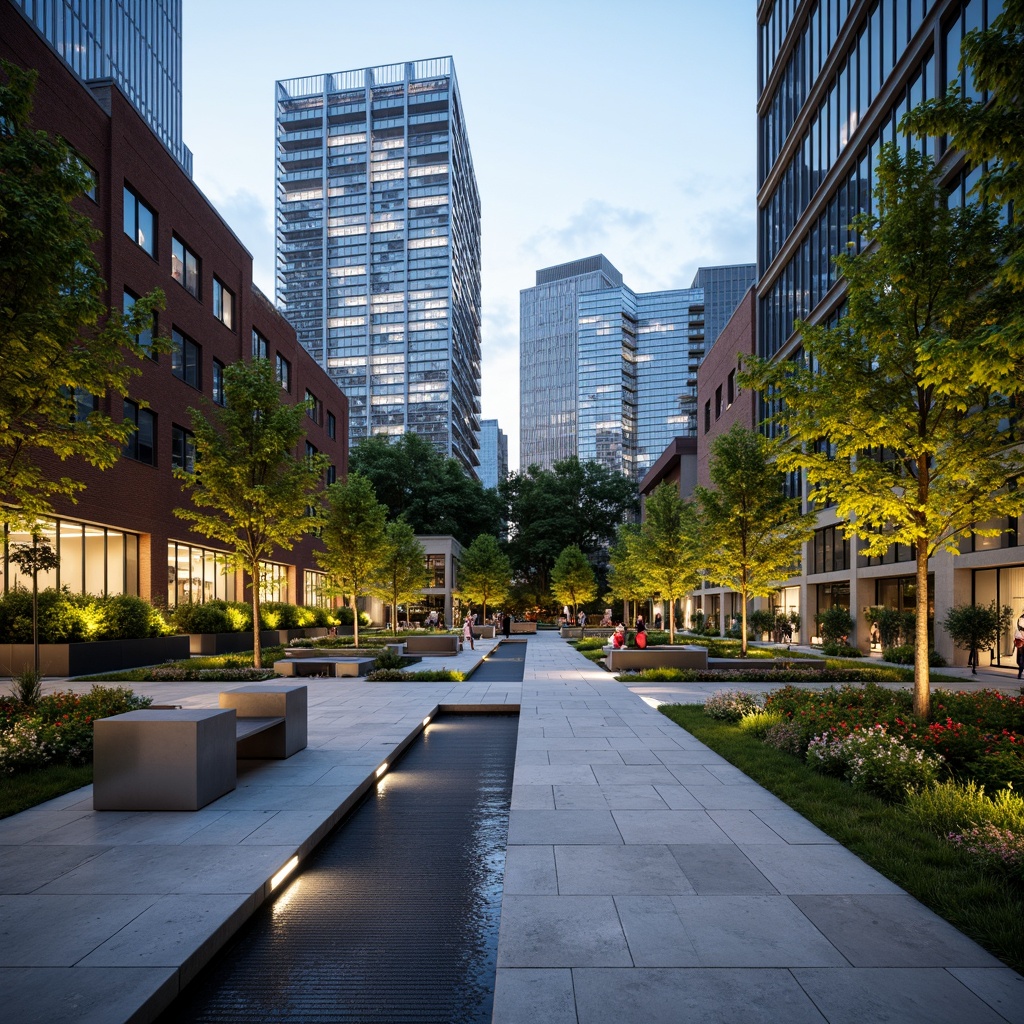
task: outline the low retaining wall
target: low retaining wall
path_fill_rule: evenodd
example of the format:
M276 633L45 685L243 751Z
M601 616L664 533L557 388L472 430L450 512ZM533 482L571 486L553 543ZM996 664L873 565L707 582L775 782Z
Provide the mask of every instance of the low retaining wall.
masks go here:
M157 664L164 661L189 658L189 637L185 635L127 640L84 642L63 644L40 644L40 667L43 674L50 676L68 676L92 674ZM34 649L32 644L2 644L0 648L0 674L13 675L34 665Z
M613 672L640 670L662 667L708 669L707 647L682 645L648 647L644 649L630 648L605 648L607 668Z
M252 650L253 646L253 632L250 630L241 632L188 634L189 654L210 656ZM287 643L290 638L309 635L305 629L291 630L260 630L261 646L274 646ZM314 636L326 634L326 630L313 633Z
M524 621L513 621L511 624L511 634L536 634L537 630L537 622L522 620Z

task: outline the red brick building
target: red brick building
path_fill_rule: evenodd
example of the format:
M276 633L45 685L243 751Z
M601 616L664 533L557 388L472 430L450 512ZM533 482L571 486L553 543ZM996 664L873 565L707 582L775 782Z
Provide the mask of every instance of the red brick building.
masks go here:
M71 470L87 485L76 503L57 502L57 520L44 525L61 554L61 568L44 582L88 593L136 593L158 605L220 597L245 600L241 578L224 572L218 546L191 532L172 510L190 501L172 475L173 465L186 465L191 455L188 407L200 407L200 397L222 402L222 371L230 362L257 357L272 359L288 401L314 400L317 406L306 423L307 439L295 457L304 457L307 444L330 457L332 475L343 478L347 467L348 406L346 397L298 344L294 330L253 283L251 255L113 82L84 84L6 2L0 56L39 72L34 101L34 127L64 137L95 173L95 189L76 203L103 235L96 251L108 289L106 302L116 310L158 287L166 294L166 308L158 315L157 332L174 340L174 351L145 361L127 396L107 395L98 402L115 420L130 416L140 427L117 466L103 473L82 463ZM320 603L323 579L312 556L318 542L308 536L289 552L278 552L268 565L267 597L299 603ZM4 546L0 585L5 590L18 579Z

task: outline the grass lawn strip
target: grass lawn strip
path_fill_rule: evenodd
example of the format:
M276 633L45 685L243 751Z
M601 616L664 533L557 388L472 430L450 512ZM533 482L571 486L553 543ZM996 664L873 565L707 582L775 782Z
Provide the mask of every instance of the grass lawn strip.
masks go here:
M1024 973L1024 890L1012 877L982 868L976 861L912 820L900 806L891 804L836 779L821 775L789 754L778 751L731 724L707 718L700 705L662 705L663 713L862 859L1015 970Z

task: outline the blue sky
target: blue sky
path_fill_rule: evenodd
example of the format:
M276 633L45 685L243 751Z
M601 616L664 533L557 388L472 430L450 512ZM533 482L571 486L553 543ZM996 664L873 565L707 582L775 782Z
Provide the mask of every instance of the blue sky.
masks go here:
M184 0L184 135L194 154L194 178L254 255L256 284L273 296L273 120L275 80L446 55L454 57L483 210L483 416L498 419L510 442L510 468L518 469L518 306L520 289L533 286L535 270L602 251L638 292L689 286L697 266L755 261L755 173L756 33L755 0L635 0L630 4L601 0L433 0L356 3L340 0Z

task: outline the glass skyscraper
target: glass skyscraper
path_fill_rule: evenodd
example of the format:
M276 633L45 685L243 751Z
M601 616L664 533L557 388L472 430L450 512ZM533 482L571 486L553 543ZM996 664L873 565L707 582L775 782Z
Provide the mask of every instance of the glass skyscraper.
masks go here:
M543 468L570 456L591 460L640 480L674 437L697 434L697 371L705 351L705 308L721 272L735 268L700 268L709 286L638 294L623 284L622 275L602 254L538 271L535 287L521 291L520 324L521 470L535 463ZM714 298L726 321L747 287L725 289L725 298ZM736 275L724 274L722 280L728 282ZM746 268L752 279L754 266Z
M453 61L446 57L277 82L276 116L277 299L305 347L349 396L351 443L371 434L417 433L474 472L480 409L480 203Z
M192 155L182 140L182 0L11 0L76 74L85 81L112 78L185 171L192 176Z
M507 437L500 427L496 419L485 419L480 421L479 448L479 465L478 476L483 487L494 490L508 475L508 442Z
M705 350L710 350L720 333L734 313L743 297L757 279L757 264L747 264L699 268L690 287L703 289L705 293L705 321L704 344Z

